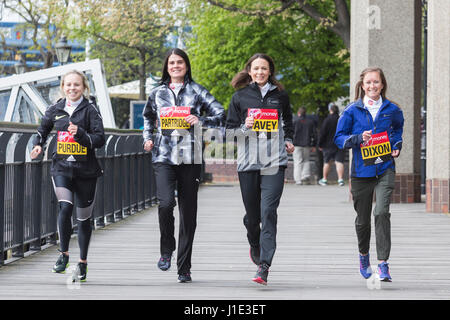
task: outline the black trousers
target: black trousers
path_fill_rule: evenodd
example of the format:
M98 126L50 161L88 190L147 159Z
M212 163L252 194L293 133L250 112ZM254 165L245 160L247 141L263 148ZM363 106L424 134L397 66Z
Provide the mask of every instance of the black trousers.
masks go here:
M391 244L390 201L392 193L395 187L395 172L389 168L385 173L377 177L369 178L358 178L352 177L351 182L351 191L353 199L354 208L357 214L355 221L355 226L358 242L358 246L360 254L365 254L369 252L370 247L371 229L371 218L372 206L374 191L376 200L373 212L375 225L376 246L377 256L377 260L388 260L390 255L391 248Z
M243 220L247 231L247 236L250 246L255 247L260 247L260 262L271 265L276 248L277 218L277 211L284 186L285 167L280 167L276 173L267 175L263 174L259 171L238 172L239 179L242 197L246 213Z
M196 227L197 211L197 199L201 168L201 164L188 164L172 165L160 163L154 163L157 191L157 197L159 201L159 206L158 211L160 231L161 235L160 240L160 250L161 254L171 254L176 248L176 241L174 235L174 207L176 206L175 193L176 188L179 208L179 241L177 255L177 260L178 274L190 272L193 241Z

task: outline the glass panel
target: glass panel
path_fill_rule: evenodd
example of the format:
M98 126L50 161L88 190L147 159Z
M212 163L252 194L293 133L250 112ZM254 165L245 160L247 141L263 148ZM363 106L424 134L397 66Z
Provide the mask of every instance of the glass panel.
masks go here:
M0 121L4 121L4 119L6 111L10 97L11 93L11 90L6 90L4 91L0 91Z
M22 88L20 89L17 101L14 110L12 120L13 122L30 123L39 123L41 116L37 108L31 100L25 93Z
M34 87L37 91L39 93L49 106L55 104L57 101L61 96L59 85L60 83L58 78L55 78L51 80L46 79L46 81L39 82L35 83Z

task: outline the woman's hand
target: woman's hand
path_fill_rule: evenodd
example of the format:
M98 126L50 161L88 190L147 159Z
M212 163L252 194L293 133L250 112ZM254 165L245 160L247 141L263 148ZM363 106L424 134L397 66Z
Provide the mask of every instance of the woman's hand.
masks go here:
M396 149L398 150L392 150L391 155L393 158L397 158L399 156L400 152L400 150Z
M42 147L38 145L34 146L34 147L30 153L30 158L34 160L35 159L40 155L42 151Z
M363 142L365 143L371 139L372 131L373 130L367 130L369 131L364 131L362 134Z
M197 124L199 121L198 117L194 115L189 115L185 117L185 121L191 125L191 126Z
M151 151L154 145L153 141L151 140L147 140L144 145L144 150L149 152L150 151Z
M248 128L252 128L254 124L254 118L250 116L246 118L245 122L245 126Z
M77 134L78 126L73 124L72 122L69 122L68 132L73 136L75 136Z
M289 153L293 153L295 149L294 145L290 142L286 141L285 144L287 153L288 152Z

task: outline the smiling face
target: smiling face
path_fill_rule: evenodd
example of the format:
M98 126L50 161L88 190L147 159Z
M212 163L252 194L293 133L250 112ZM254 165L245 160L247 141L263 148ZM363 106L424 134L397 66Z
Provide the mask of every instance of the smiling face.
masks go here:
M267 82L269 78L270 74L270 68L269 63L267 60L260 58L256 58L251 64L249 74L252 79L252 81L257 83L260 86L264 86Z
M79 75L74 73L70 73L65 76L63 82L63 90L65 95L68 100L73 101L78 101L81 97L86 88L84 86L82 77Z
M380 75L379 72L373 71L374 72L369 72L364 76L363 81L362 88L366 96L367 96L371 99L376 101L380 98L381 92L384 86Z
M184 81L184 78L187 72L187 66L184 60L181 56L174 54L173 54L169 56L168 61L167 70L171 78L171 82L175 83L179 83Z

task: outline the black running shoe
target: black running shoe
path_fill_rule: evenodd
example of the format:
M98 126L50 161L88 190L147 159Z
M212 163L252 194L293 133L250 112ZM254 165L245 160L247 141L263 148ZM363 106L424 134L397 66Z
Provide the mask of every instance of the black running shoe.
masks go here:
M192 279L190 273L182 273L184 274L179 274L178 281L180 283L188 283L192 282Z
M250 248L250 252L249 253L251 261L256 265L259 265L260 261L260 247L255 247L251 246Z
M69 266L69 256L61 252L60 257L59 255L58 259L53 267L52 271L56 273L65 273L66 268Z
M163 271L167 271L171 266L171 259L172 255L170 254L163 254L157 264L158 268L162 270Z
M77 281L81 282L85 282L86 281L87 271L87 263L78 262L76 269L73 271L72 276L72 282L77 282Z
M259 266L257 272L253 278L252 281L253 281L260 284L267 285L267 279L269 271L269 265L268 265L264 263L260 265Z

